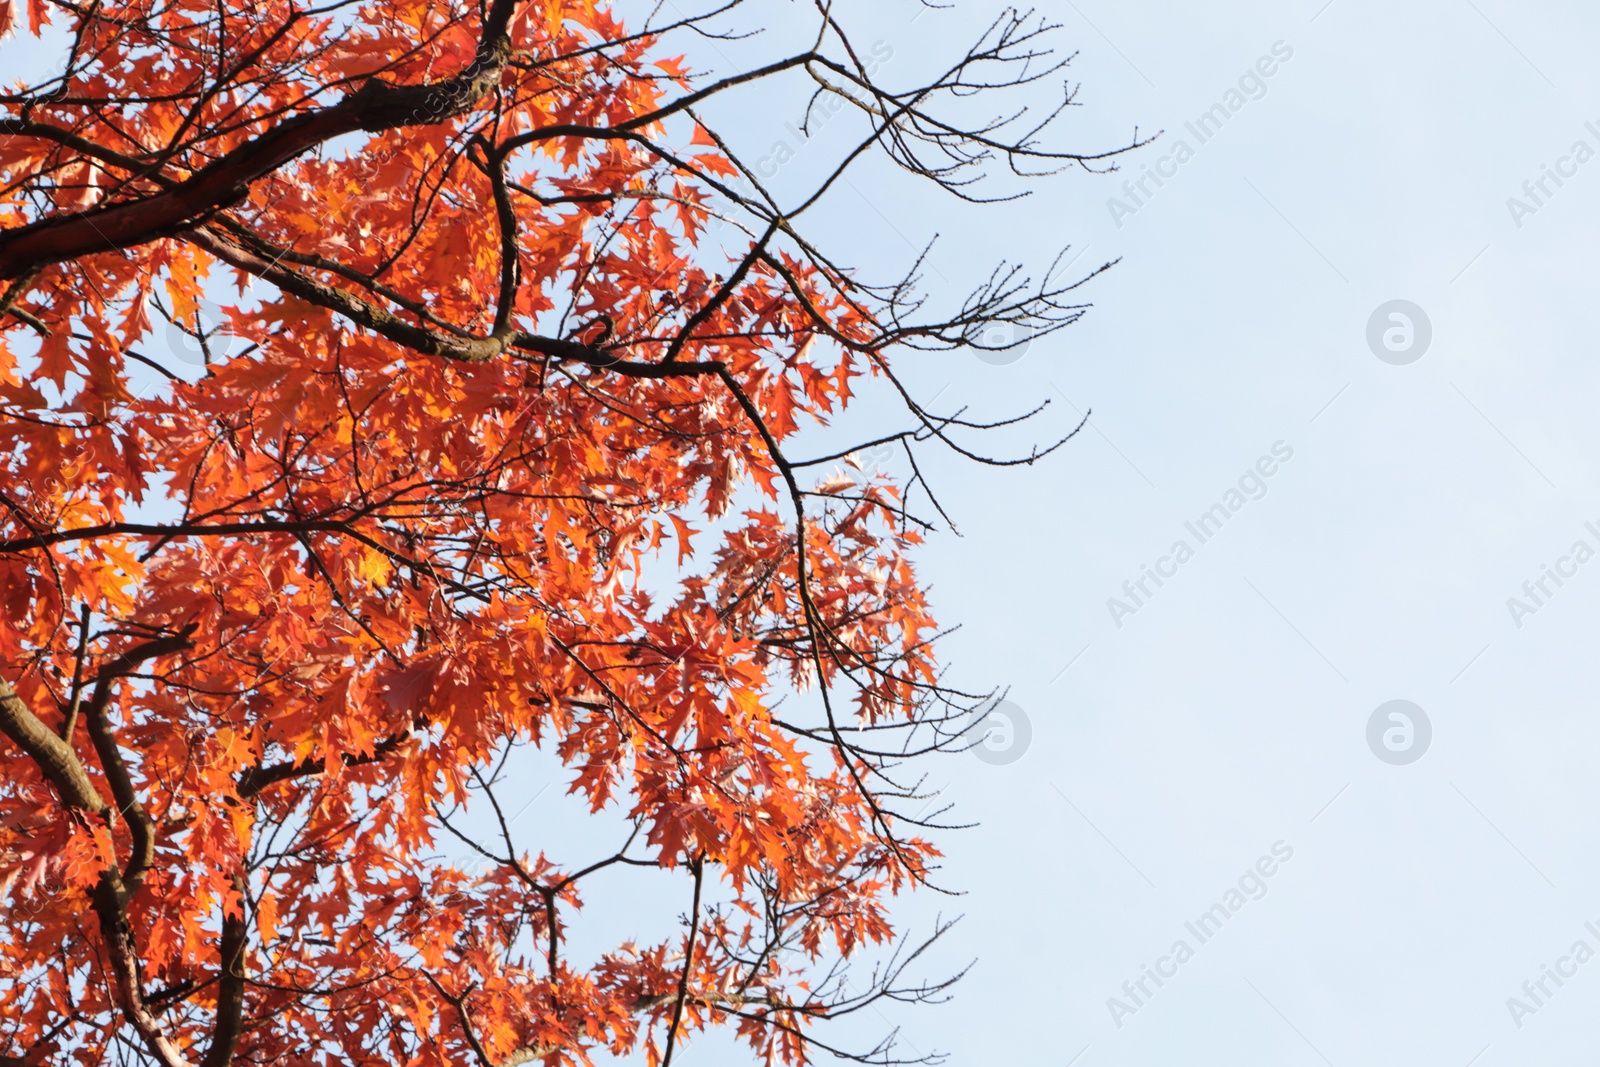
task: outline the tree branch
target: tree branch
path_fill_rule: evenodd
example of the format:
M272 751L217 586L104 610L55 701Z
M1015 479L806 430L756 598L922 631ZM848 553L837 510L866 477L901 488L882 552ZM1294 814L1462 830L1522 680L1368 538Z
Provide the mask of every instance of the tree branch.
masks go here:
M694 875L694 886L690 927L686 943L684 963L681 974L672 1017L669 1027L661 1067L670 1067L682 1014L688 991L700 916L700 905L705 859L700 855L689 863Z
M60 214L0 233L0 280L16 279L39 267L102 252L133 247L180 233L247 196L250 184L312 148L344 135L429 124L466 112L498 84L512 51L506 30L517 0L495 0L486 20L475 60L457 76L430 83L399 86L374 77L331 107L294 116L228 152L186 180L150 197L111 204L83 213Z
M143 661L189 649L196 624L191 623L175 634L136 646L98 669L96 687L84 714L86 725L117 806L117 812L127 822L132 840L129 858L122 874L125 892L135 890L154 861L153 826L138 797L107 717L107 708L116 682Z
M45 725L17 695L8 681L0 676L0 730L32 759L66 802L71 806L99 816L110 807L98 792L70 745Z

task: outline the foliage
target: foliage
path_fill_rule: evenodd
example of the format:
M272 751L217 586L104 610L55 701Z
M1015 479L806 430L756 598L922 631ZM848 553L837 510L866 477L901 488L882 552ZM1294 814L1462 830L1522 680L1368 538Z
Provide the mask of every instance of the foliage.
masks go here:
M925 317L910 281L874 288L829 261L799 229L818 196L783 207L702 113L727 95L801 82L844 98L868 148L964 197L987 162L1040 171L1110 158L1046 151L1033 120L969 127L941 115L955 97L1052 76L1038 26L1009 12L946 72L911 90L881 88L826 5L812 47L718 81L691 76L670 43L740 18L729 8L635 31L593 0L212 5L195 0L0 0L0 33L53 33L69 50L56 77L0 96L0 861L0 1049L13 1064L121 1059L158 1063L572 1063L640 1049L660 1063L694 1030L732 1026L766 1062L806 1060L817 1021L887 998L928 999L943 987L903 980L913 947L850 987L834 962L893 939L887 899L927 879L937 853L896 770L907 756L955 744L979 698L944 688L931 648L937 629L907 556L926 530L907 500L919 483L838 478L839 456L792 458L794 435L844 408L864 374L895 384L889 351L1003 345L1075 320L1074 285L1036 285L1004 268L951 315ZM626 819L632 834L587 867L518 844L493 789L513 749L531 744L560 755L575 794ZM580 962L562 951L590 881L638 868L682 875L687 927ZM974 428L905 397L911 428L882 437L910 448ZM485 861L454 865L438 857L459 836ZM168 336L198 355L188 367L159 351ZM131 384L154 368L173 380L152 393ZM892 1060L890 1043L855 1056Z

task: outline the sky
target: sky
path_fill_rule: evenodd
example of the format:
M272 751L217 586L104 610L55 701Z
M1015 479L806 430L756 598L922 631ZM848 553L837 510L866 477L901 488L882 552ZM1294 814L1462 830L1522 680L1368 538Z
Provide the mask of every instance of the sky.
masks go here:
M1037 180L1028 199L975 208L869 161L818 210L807 231L869 276L892 279L938 233L924 276L936 298L958 295L1002 258L1043 270L1065 245L1071 273L1118 261L1084 290L1095 307L1079 325L1031 343L1015 363L905 353L896 364L924 403L996 418L1052 403L1032 425L981 439L994 454L1022 454L1092 416L1076 439L1041 463L998 471L928 448L920 460L961 533L934 536L920 556L940 618L961 627L943 646L955 681L1006 690L1011 724L988 746L925 766L965 830L946 833L942 887L901 900L895 914L914 935L941 915L964 917L925 964L931 978L975 962L947 1005L870 1012L843 1029L866 1040L898 1025L907 1053L946 1052L952 1065L1417 1064L1476 1067L1573 1061L1588 1051L1600 994L1600 726L1594 713L1600 549L1592 258L1600 227L1600 113L1592 63L1600 11L1582 4L1474 0L1157 3L1152 0L1043 0L1079 93L1057 142L1087 151L1162 131L1111 175L1069 173ZM883 80L908 83L979 35L996 8L964 0L944 9L886 0L844 13L859 40L884 44ZM797 140L803 97L775 94L722 113L737 146L796 149L774 184L798 192L846 133L844 122ZM565 773L535 758L518 768L507 803L541 833L608 850L563 792ZM801 5L756 3L742 24L771 19L764 39L693 45L701 69L735 70L806 22ZM906 424L880 390L838 428L868 437ZM612 899L642 931L686 902L632 891ZM685 1067L748 1063L726 1040L700 1040L681 1055Z
M1004 687L1028 723L1028 743L931 762L927 771L971 829L948 834L941 884L964 895L917 894L897 912L915 930L940 913L965 915L930 970L977 961L947 1006L885 1012L914 1051L946 1051L952 1064L1538 1064L1573 1061L1587 1048L1600 990L1594 646L1600 587L1591 264L1600 218L1600 120L1591 62L1599 12L1582 5L1494 1L1173 4L1047 0L1040 7L1082 88L1057 142L1092 149L1163 130L1114 175L1067 174L1037 181L1027 201L974 209L870 166L811 225L863 271L889 277L938 232L926 277L936 293L956 293L1002 257L1043 269L1064 245L1077 270L1120 261L1085 290L1095 306L1083 321L999 367L965 354L901 357L920 399L996 418L1052 401L1035 430L985 439L1013 455L1094 413L1079 437L1042 463L1000 472L929 451L926 470L962 534L934 537L921 557L940 617L963 627L944 646L956 679ZM861 40L888 43L884 80L909 79L983 30L992 8L889 3L850 13ZM745 114L747 145L790 137L776 106ZM898 427L887 398L866 403L858 427ZM701 1064L742 1062L707 1042L696 1053Z

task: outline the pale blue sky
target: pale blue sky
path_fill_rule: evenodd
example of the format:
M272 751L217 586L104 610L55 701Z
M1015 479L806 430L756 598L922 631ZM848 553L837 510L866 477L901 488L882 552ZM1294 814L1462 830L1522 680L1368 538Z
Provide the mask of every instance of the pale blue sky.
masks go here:
M895 1013L916 1048L950 1050L952 1064L1542 1064L1576 1059L1600 1002L1600 963L1589 962L1537 1004L1522 991L1597 926L1595 657L1600 564L1585 564L1518 627L1506 603L1598 526L1591 246L1600 230L1600 162L1588 162L1517 224L1506 202L1583 141L1600 151L1592 65L1597 13L1579 4L1513 5L1498 1L1171 4L1046 0L1083 91L1064 133L1076 148L1109 144L1133 127L1168 132L1111 178L1068 175L1042 183L1030 202L974 212L885 176L840 192L833 234L862 266L886 275L937 229L931 284L955 287L1001 255L1044 264L1062 243L1121 264L1092 287L1093 313L1006 368L959 356L901 361L926 398L944 392L992 417L1053 397L1052 428L1093 406L1091 430L1043 464L1003 473L940 460L933 476L964 537L937 537L923 556L942 616L965 624L946 649L960 679L1005 684L1032 721L1032 745L1019 762L993 767L968 757L929 768L976 829L952 835L945 884L967 891L958 902L924 895L901 912L924 923L936 910L966 912L945 959L979 961L948 1007ZM978 32L984 8L927 11L899 2L875 8L860 36L892 44L887 80ZM1368 718L1391 699L1414 701L1433 726L1429 751L1409 766L1384 763L1366 745ZM1368 317L1395 298L1418 304L1433 326L1423 358L1393 366L1367 347ZM1280 441L1294 453L1206 545L1185 530ZM1294 853L1204 946L1186 929L1281 840ZM1196 554L1119 629L1106 604L1181 538ZM1107 1001L1182 938L1195 953L1118 1028ZM1188 129L1281 42L1272 73L1203 145ZM1177 152L1180 139L1194 152L1131 216L1107 207L1125 180ZM1538 1010L1512 1019L1511 996Z

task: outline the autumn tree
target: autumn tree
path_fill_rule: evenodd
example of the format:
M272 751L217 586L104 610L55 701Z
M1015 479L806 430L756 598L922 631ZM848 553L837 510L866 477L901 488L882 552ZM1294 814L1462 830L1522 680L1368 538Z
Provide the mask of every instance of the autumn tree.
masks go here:
M888 85L829 4L817 4L810 39L750 70L692 73L678 44L759 28L762 12L732 5L668 22L643 12L632 26L596 0L251 0L0 1L0 32L60 56L50 75L0 94L0 1034L3 1063L565 1064L639 1052L665 1064L693 1033L727 1026L767 1062L797 1063L832 1045L818 1023L884 999L926 1000L946 979L908 971L917 941L847 983L842 961L894 942L888 899L928 880L937 855L910 759L961 744L984 695L950 688L934 659L935 623L907 556L938 516L914 459L927 446L983 458L971 419L924 410L894 375L896 355L1011 345L1075 321L1082 279L1035 282L1003 266L954 309L929 311L912 278L878 286L833 261L805 235L840 175L873 152L969 201L984 171L1105 170L1118 149L1078 154L1049 144L1049 125L1073 99L1037 21L1009 11L920 85ZM795 109L844 108L860 138L806 197L780 197L708 116L725 98L752 92ZM498 777L528 745L560 757L571 791L628 831L585 855L550 855L502 810ZM912 457L910 478L840 478L848 454L799 454L797 433L838 413L867 378L901 393L905 422L877 434ZM684 924L583 960L564 951L595 881L678 875ZM1021 90L1046 107L973 124L970 96ZM890 1042L850 1055L893 1062Z

